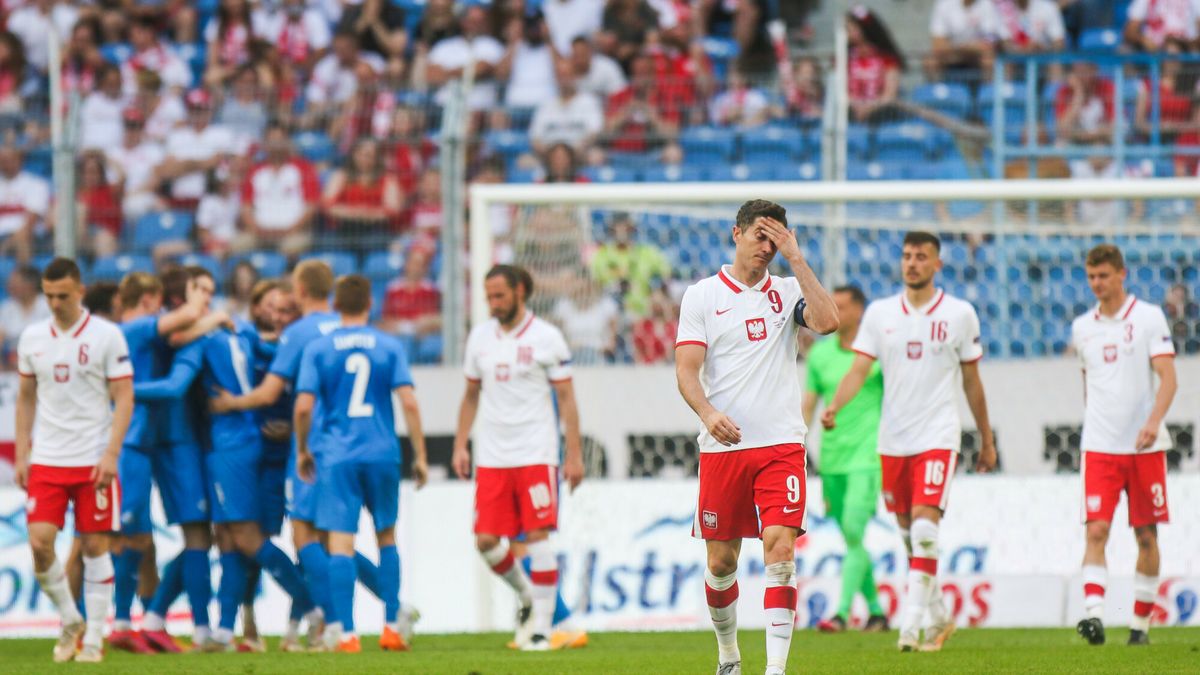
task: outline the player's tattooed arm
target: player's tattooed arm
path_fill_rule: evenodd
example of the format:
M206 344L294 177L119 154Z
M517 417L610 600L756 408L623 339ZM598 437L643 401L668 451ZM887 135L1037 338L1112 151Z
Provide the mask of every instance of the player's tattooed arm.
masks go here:
M795 232L775 219L763 217L759 219L759 224L765 234L775 244L779 254L787 261L792 272L799 283L806 306L803 313L804 323L812 330L820 334L828 334L834 332L839 327L839 316L832 297L821 284L804 257L797 240Z
M696 344L684 344L676 347L676 371L678 388L684 399L698 416L711 436L718 442L726 446L737 445L741 440L740 427L730 418L710 404L704 392L699 373L706 354L706 348Z
M15 442L15 479L18 486L22 489L27 489L29 467L32 448L32 432L37 402L37 381L35 377L23 375L19 378L19 386L16 403Z
M470 476L471 468L471 460L468 444L469 435L477 413L481 389L481 381L468 379L466 388L460 407L453 449L452 466L457 476L461 479L465 479Z
M1151 366L1159 380L1159 385L1150 415L1145 424L1139 432L1136 441L1136 449L1140 451L1153 447L1166 414L1170 407L1177 390L1177 379L1174 361L1172 357L1165 356L1151 359Z
M413 386L405 385L395 389L394 393L400 401L401 407L410 441L413 449L412 475L418 489L422 488L428 480L428 467L427 450L418 401L415 395Z
M997 454L994 442L994 438L989 418L984 389L977 362L962 363L962 375L963 387L969 407L976 422L976 426L981 436L981 445L975 469L977 473L986 473L992 471L997 463Z
M565 432L565 454L563 467L563 475L572 491L583 481L585 472L582 455L582 444L578 408L572 381L568 379L553 383Z
M861 389L874 361L871 357L861 353L857 353L850 369L840 382L833 398L823 412L821 420L823 426L826 430L836 428L836 414L855 397Z
M315 398L311 392L301 392L296 397L293 410L293 425L296 431L295 439L297 456L296 463L297 472L301 479L309 483L315 482L315 462L308 445L308 439L311 426Z

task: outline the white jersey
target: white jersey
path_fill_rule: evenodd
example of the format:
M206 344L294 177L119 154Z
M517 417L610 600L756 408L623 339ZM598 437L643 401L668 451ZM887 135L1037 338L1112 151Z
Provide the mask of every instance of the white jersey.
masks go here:
M977 362L983 356L979 319L972 305L939 289L925 308L911 308L903 293L872 302L865 312L852 349L879 361L884 380L884 391L877 449L882 456L912 456L934 449L959 451L961 447L961 424L958 411L958 393L961 389L961 364Z
M559 428L552 398L552 384L571 379L571 356L563 335L556 327L526 311L526 317L509 334L502 331L498 320L493 319L474 328L468 338L464 360L464 371L467 378L482 385L481 398L473 445L476 466L494 468L559 464Z
M793 277L766 276L754 287L748 287L733 278L726 265L718 273L689 287L683 296L676 345L697 344L707 348L701 380L709 402L741 428L741 442L733 446L722 445L704 428L698 438L700 452L722 452L757 448L788 443L802 443L808 430L801 412L801 386L797 360L797 332L802 323L804 300L798 281Z
M1156 395L1151 360L1158 357L1173 357L1175 352L1168 323L1160 307L1139 301L1130 294L1121 308L1111 317L1101 315L1098 307L1076 318L1072 325L1072 343L1085 373L1086 389L1085 414L1080 449L1115 454L1135 454L1137 434L1150 415ZM1153 447L1143 452L1164 451L1172 445L1164 422Z
M52 319L31 325L21 335L18 348L19 372L22 377L37 378L37 406L33 432L31 464L68 467L92 466L98 462L109 442L112 414L109 381L132 377L133 371L125 338L118 326L85 311L75 325L65 332L59 332Z

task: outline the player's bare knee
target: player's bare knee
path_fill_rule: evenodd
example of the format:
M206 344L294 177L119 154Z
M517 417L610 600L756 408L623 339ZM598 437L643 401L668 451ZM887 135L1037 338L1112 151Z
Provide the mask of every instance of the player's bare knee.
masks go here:
M722 577L735 573L737 570L737 553L732 548L728 549L714 549L710 548L707 558L707 566L709 571L713 576Z
M794 553L795 541L798 535L798 530L791 528L770 528L764 535L764 559L767 564L790 561L794 559Z
M1103 546L1108 542L1110 528L1110 524L1105 521L1091 521L1087 523L1086 532L1087 544L1095 546Z
M479 552L486 552L491 550L500 544L499 538L493 535L479 534L476 537L476 547Z
M1141 527L1135 529L1135 537L1139 550L1145 551L1148 550L1153 550L1157 548L1157 530L1155 525Z
M111 536L106 533L89 533L82 536L82 552L85 557L92 558L98 557L110 552L111 548Z
M31 550L34 561L35 570L44 570L50 567L53 563L55 559L55 547L53 538L48 539L31 536L29 540Z

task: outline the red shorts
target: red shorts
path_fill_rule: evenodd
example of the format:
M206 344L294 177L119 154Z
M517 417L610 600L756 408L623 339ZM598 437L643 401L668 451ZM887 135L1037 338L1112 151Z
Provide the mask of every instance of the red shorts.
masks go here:
M701 453L699 467L699 499L691 535L706 540L726 540L761 537L762 530L770 526L796 527L802 534L806 528L806 452L803 444L791 443L736 451Z
M82 533L111 532L120 530L120 486L116 478L106 489L97 489L91 478L94 467L62 467L42 465L31 465L29 474L26 509L27 522L44 522L53 523L60 529L64 527L66 509L70 501L75 505L75 531Z
M558 466L544 464L507 468L476 467L475 533L509 537L539 529L555 529L557 525L558 498Z
M1083 522L1096 521L1111 522L1122 490L1126 492L1128 499L1129 525L1134 528L1170 521L1166 489L1166 457L1163 451L1137 454L1112 454L1084 451L1081 463L1084 485Z
M957 452L947 449L934 449L912 456L881 456L882 480L882 492L887 510L892 513L906 514L911 512L913 507L919 505L936 507L944 511L948 503L949 487L955 473L957 462Z

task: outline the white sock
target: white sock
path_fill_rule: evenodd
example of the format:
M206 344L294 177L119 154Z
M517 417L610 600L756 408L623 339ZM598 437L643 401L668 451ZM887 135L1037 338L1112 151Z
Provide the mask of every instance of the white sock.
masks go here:
M155 632L165 630L165 622L163 617L152 611L148 611L142 615L141 627L143 631L150 631Z
M209 641L212 636L212 629L206 625L204 626L195 626L193 634L193 644L201 645Z
M232 643L234 636L233 631L226 628L218 627L213 633L213 639L223 645L227 645Z
M339 621L326 624L323 636L323 641L326 646L331 649L337 646L341 641L343 634L343 624Z
M909 529L900 528L899 532L908 557L912 558L912 543Z
M80 623L83 619L77 608L61 562L56 558L45 572L35 572L35 577L42 589L51 600L59 613L62 623L66 625Z
M1158 580L1157 576L1150 576L1137 573L1134 580L1134 615L1131 622L1131 629L1145 632L1149 631L1151 615L1157 591Z
M547 540L529 543L527 548L530 561L533 628L534 634L549 638L552 627L557 595L558 573L558 561L553 545Z
M708 607L716 635L719 652L719 663L740 662L740 652L737 642L737 606L738 590L735 572L723 577L717 577L706 569L705 580Z
M764 605L767 622L766 639L767 671L777 670L782 673L786 667L794 626L797 595L794 561L787 561L766 565L766 588L764 598Z
M288 623L285 635L285 640L290 641L298 641L300 632L300 621L296 620L289 620Z
M920 629L923 618L931 603L937 583L936 570L938 553L937 546L938 525L929 519L922 518L914 521L911 527L911 537L913 554L908 574L908 587L906 593L906 604L901 625L901 632L910 634Z
M1082 577L1084 589L1084 607L1087 618L1103 619L1104 606L1107 578L1107 569L1101 565L1084 565L1082 569Z
M532 584L521 565L516 564L515 558L512 556L508 542L502 540L498 545L487 551L482 552L481 554L488 566L508 584L518 595L522 606L529 606L532 602Z
M120 620L114 620L112 628L114 632L127 631L132 630L132 624L130 621Z
M101 647L103 642L103 629L108 617L108 612L112 601L114 569L111 557L107 552L95 558L84 556L84 601L87 614L86 628L83 643L88 646Z

